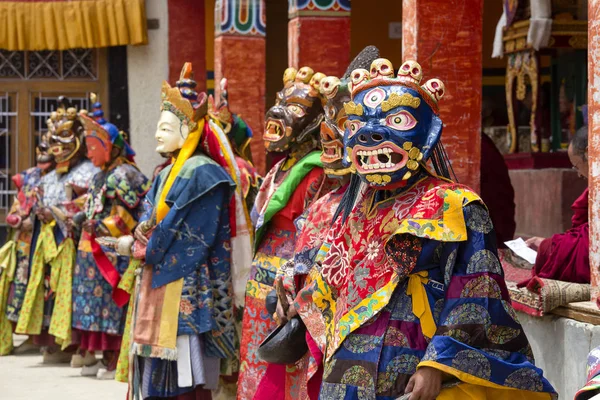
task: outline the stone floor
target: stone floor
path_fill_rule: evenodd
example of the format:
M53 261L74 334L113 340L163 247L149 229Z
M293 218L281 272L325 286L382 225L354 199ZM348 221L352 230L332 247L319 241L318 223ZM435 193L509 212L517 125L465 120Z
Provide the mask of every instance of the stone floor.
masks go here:
M93 400L126 400L127 384L112 381L100 381L94 378L80 377L80 369L71 369L68 364L62 365L42 365L42 356L37 354L29 355L0 357L0 398L15 400L35 399L56 400L72 399ZM22 343L23 337L16 337L15 344Z

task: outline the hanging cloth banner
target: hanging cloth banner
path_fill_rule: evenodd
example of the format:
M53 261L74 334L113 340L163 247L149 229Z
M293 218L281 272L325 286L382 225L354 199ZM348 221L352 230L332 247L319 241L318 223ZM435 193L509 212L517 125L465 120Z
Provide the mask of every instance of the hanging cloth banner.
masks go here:
M144 0L35 0L0 0L0 48L13 51L61 50L77 48L94 48L125 45L139 45L148 43Z

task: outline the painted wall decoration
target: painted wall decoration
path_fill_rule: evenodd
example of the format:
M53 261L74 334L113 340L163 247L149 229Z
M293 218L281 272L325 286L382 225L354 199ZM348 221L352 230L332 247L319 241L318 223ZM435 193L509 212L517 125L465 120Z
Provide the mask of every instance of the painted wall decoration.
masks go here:
M215 36L226 35L235 35L265 37L266 33L266 22L265 5L264 0L217 0L215 6Z
M291 15L295 15L299 13L324 12L328 13L333 12L338 12L349 13L351 9L351 0L289 0L289 4L288 13Z

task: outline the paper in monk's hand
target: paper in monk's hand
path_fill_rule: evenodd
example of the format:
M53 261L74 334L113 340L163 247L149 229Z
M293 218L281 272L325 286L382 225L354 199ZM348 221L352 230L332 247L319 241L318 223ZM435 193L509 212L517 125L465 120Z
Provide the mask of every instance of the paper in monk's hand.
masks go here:
M517 239L505 242L505 245L510 249L518 256L522 258L531 264L535 264L537 256L537 252L529 247L521 237Z

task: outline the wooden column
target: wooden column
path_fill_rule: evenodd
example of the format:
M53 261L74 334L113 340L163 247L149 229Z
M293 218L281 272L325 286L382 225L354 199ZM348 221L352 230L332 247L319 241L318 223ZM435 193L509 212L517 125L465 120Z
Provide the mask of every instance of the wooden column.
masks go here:
M265 149L262 137L264 126L265 102L265 33L266 25L264 0L217 0L215 7L215 92L218 99L219 91L219 83L222 77L226 77L229 83L228 87L229 101L232 111L242 117L250 126L254 135L251 144L251 149L254 163L260 173L265 174Z
M296 68L308 66L319 72L329 75L342 76L350 61L350 0L328 0L324 1L306 0L294 0L289 2L288 45L288 65Z
M442 138L459 181L478 191L480 183L482 59L482 44L483 0L403 0L403 60L416 59L423 67L424 79L439 78L445 83L446 93L439 103L441 120L445 123Z
M205 27L205 0L168 0L169 45L169 83L173 86L178 79L184 62L191 62L194 70L194 78L198 84L197 91L206 91Z
M590 194L590 258L592 293L592 300L597 301L599 297L600 275L600 0L589 0L588 5L588 105L589 124L588 129L589 184Z

